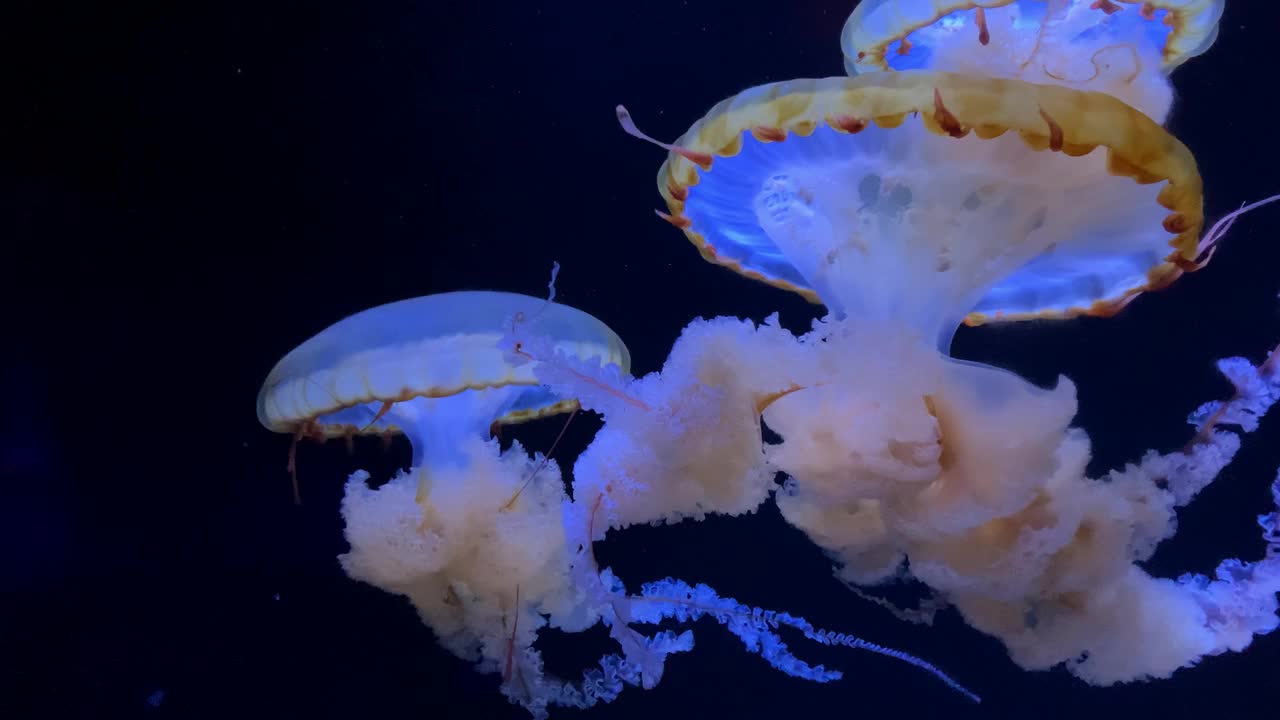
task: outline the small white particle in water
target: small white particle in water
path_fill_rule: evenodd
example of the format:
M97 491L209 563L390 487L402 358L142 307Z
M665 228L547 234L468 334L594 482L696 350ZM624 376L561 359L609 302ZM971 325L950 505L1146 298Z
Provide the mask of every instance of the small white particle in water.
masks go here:
M275 601L279 601L281 597L279 593L277 593L272 596Z

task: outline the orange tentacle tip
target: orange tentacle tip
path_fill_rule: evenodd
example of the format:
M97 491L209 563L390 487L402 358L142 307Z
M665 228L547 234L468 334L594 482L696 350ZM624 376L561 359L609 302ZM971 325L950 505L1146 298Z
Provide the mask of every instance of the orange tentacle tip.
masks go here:
M708 171L712 168L714 157L711 153L688 150L687 148L678 147L673 147L672 152L692 162L703 170Z
M1179 234L1190 229L1190 224L1186 217L1180 213L1171 213L1163 219L1162 224L1163 228L1169 233Z
M689 218L682 216L675 216L665 213L660 210L655 210L655 214L662 219L676 227L683 230L691 227L692 222Z
M1186 273L1190 273L1198 271L1207 265L1216 250L1216 247L1210 249L1209 253L1202 259L1192 260L1179 255L1173 256L1170 260L1178 269Z
M777 127L759 126L754 126L750 128L751 135L757 140L763 142L780 142L785 140L787 134L785 130Z
M361 429L361 433L366 432L370 429L386 416L396 402L391 400L384 401L372 420Z
M1042 109L1038 112L1046 122L1049 129L1049 149L1055 152L1061 151L1064 147L1065 141L1064 131L1061 125Z
M671 197L675 200L682 202L686 201L688 197L688 188L669 179L667 183L667 190Z
M837 114L826 118L827 124L837 131L847 133L854 134L862 131L869 125L869 121L864 119L845 114Z
M968 129L963 127L957 118L944 105L939 88L934 88L934 101L935 111L934 118L943 131L953 138L961 138L968 134Z
M1122 10L1123 9L1112 0L1096 0L1090 5L1090 9L1096 10L1100 10L1108 15L1112 15Z

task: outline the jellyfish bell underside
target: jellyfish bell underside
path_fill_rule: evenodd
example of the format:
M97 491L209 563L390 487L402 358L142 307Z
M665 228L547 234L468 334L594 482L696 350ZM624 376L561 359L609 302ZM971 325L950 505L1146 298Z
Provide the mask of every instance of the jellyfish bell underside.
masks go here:
M717 106L676 144L714 157L708 170L673 152L660 173L659 185L674 219L708 259L765 282L800 292L825 305L834 317L914 332L945 351L959 323L1107 314L1141 291L1169 283L1192 254L1202 221L1199 178L1188 150L1146 117L1108 96L1016 81L914 71L783 83L753 88Z
M1174 99L1167 76L1185 61L1208 50L1216 39L1224 0L978 0L867 0L856 7L842 31L841 44L848 74L893 70L928 69L1024 80L1106 92L1163 123Z
M271 371L258 397L258 416L264 427L279 432L294 432L302 428L329 437L357 434L404 433L413 447L413 466L459 459L453 455L464 437L484 437L493 423L514 423L565 412L576 406L574 399L558 397L536 381L531 366L511 363L499 343L515 321L523 324L522 332L546 336L567 353L629 367L629 354L620 339L600 321L573 308L520 294L486 291L458 291L398 301L358 313L330 326L285 356Z

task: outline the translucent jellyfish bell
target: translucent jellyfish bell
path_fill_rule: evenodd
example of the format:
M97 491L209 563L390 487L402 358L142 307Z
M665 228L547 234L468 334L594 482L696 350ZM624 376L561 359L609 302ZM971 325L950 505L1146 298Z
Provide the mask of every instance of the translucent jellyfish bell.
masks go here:
M394 432L407 434L413 448L413 466L458 461L463 437L484 437L493 423L514 423L567 411L576 407L576 399L557 396L535 380L532 366L511 364L498 342L516 318L523 318L523 331L545 337L572 357L629 367L629 355L624 343L606 325L584 312L546 300L505 292L465 291L419 297L379 306L339 321L288 353L271 371L258 396L258 418L269 430L339 437L353 434Z
M857 6L844 26L840 42L849 74L891 70L925 69L969 73L1069 86L1112 94L1162 123L1173 99L1167 76L1183 62L1206 51L1215 41L1225 0L923 0L867 0Z
M785 82L752 88L718 104L673 145L657 179L674 224L681 228L708 260L824 304L836 315L907 325L946 349L958 323L1111 314L1140 292L1169 284L1195 259L1202 220L1201 182L1189 150L1147 117L1112 97L1054 86L946 73L904 72Z

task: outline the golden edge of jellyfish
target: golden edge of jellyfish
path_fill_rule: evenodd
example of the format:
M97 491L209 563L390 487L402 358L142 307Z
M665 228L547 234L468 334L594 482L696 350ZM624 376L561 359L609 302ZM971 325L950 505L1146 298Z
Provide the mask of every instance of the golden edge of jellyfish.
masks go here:
M929 131L942 136L963 137L969 133L988 140L1014 130L1035 151L1053 150L1078 158L1101 146L1107 149L1107 171L1114 176L1129 177L1142 184L1165 182L1156 200L1171 212L1163 221L1172 250L1164 261L1148 270L1146 284L1083 307L1022 313L968 314L965 324L1114 315L1139 294L1168 286L1184 272L1195 269L1198 239L1203 226L1202 183L1191 151L1151 119L1110 95L1015 80L919 71L776 82L721 102L677 141L676 146L705 161L697 164L678 153L671 153L659 171L657 184L670 212L664 219L683 230L704 258L754 280L797 293L821 305L815 292L742 266L739 261L721 256L683 213L689 189L699 182L699 170L709 170L715 157L732 157L741 150L744 130L761 142L782 142L791 134L805 138L823 123L840 133L858 133L872 123L887 130L902 125L910 115L917 115Z
M1159 10L1166 11L1165 23L1171 27L1171 33L1162 51L1163 65L1166 71L1175 68L1198 53L1205 38L1213 33L1219 17L1215 12L1215 0L1193 0L1190 4L1185 0L1099 0L1099 12L1115 12L1119 5L1139 5L1145 16ZM886 59L889 48L894 42L907 39L911 33L933 24L946 15L969 10L1000 8L1011 4L1017 0L943 0L932 17L906 28L889 37L878 40L870 48L860 51L854 61L860 64L871 64L883 71L891 70ZM858 5L850 17L846 25L857 28L865 5Z
M320 440L361 436L373 436L401 434L403 429L393 424L377 425L371 422L363 426L317 422L320 416L365 404L382 403L384 407L418 398L443 398L469 391L516 385L538 385L535 381L495 384L472 384L448 388L433 388L425 391L405 389L392 398L368 397L355 399L319 409L304 418L272 418L269 430ZM513 410L495 419L492 425L513 425L578 410L580 406L577 399L567 399L536 407Z

